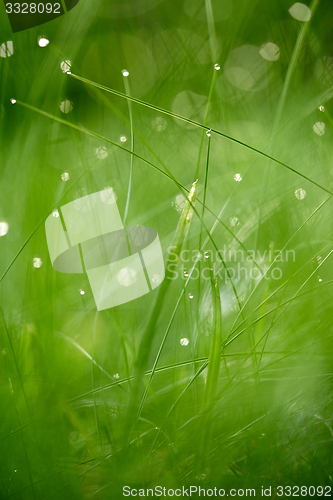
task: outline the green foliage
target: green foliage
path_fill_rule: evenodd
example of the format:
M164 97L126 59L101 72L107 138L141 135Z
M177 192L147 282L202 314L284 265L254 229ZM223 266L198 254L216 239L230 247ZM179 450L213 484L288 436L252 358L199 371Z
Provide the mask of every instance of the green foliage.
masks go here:
M14 54L0 59L1 98L1 183L0 222L8 222L9 232L0 238L0 443L0 499L119 499L124 486L174 488L189 485L228 488L255 488L286 485L332 485L332 285L333 281L331 197L333 192L331 103L333 83L331 30L333 6L327 1L313 1L311 21L298 21L287 12L293 2L188 0L176 4L162 0L82 1L70 13L43 26L12 35L3 4L0 8L1 44L13 39ZM122 217L128 225L151 226L158 231L164 254L167 278L155 291L126 304L98 312L86 275L60 274L51 267L43 223L55 208L112 185ZM61 113L60 102L71 100L74 109L68 114ZM39 35L47 36L51 43L43 49L36 43ZM62 72L59 64L71 59L71 75ZM67 183L60 178L65 171L70 174ZM39 268L32 264L37 257L43 262Z

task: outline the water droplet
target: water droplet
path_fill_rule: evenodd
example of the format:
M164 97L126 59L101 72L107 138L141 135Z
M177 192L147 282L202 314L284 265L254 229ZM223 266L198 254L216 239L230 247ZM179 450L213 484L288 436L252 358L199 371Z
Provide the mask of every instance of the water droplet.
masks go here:
M17 102L16 99L11 98L13 99L10 100L12 104L15 104Z
M183 338L180 340L180 344L183 346L187 346L189 343L189 339L185 338Z
M0 222L0 237L3 236L4 236L8 233L9 227L8 223L6 222Z
M194 298L192 297L194 297L192 293L189 293L189 298L192 299Z
M204 255L207 260L209 257L209 253L207 252L206 251Z
M62 113L66 114L70 113L73 109L73 106L70 100L66 99L67 100L62 101L60 105L60 109Z
M131 286L137 281L137 273L134 269L127 267L120 270L117 275L117 281L122 285L126 287Z
M68 73L70 71L71 67L71 61L69 60L65 60L67 61L62 61L60 65L61 70L65 73Z
M237 183L238 182L242 181L242 177L240 173L236 173L238 174L235 174L234 179Z
M296 188L294 195L295 193L295 197L299 200L303 200L306 196L306 191L302 188L298 188L297 190Z
M152 278L152 282L155 284L159 284L161 282L161 278L160 275L156 274L154 274Z
M65 172L61 174L61 177L62 181L67 182L70 178L70 176L68 172Z
M326 126L324 122L316 122L313 126L313 130L316 134L320 136L324 135Z
M42 262L41 258L37 257L36 257L34 258L33 259L33 264L34 268L41 268L42 264Z
M80 292L79 292L81 296L85 295L85 291L82 289L81 288Z
M12 56L14 52L13 46L13 42L12 41L8 41L3 43L0 45L0 57L4 58Z
M220 69L220 64L216 63L214 66L215 70L219 71Z
M96 150L96 154L99 159L103 159L107 158L108 154L107 149L106 147L98 147Z
M56 210L58 209L54 210L52 214L54 216L52 217L58 218L60 215L58 210Z
M319 111L324 112L325 110L324 106L322 105L321 105L318 107Z
M238 223L238 218L236 217L231 217L229 221L230 225L230 226L235 227Z
M39 37L38 40L38 45L43 48L47 46L48 45L50 41L45 37Z
M126 135L125 137L124 135L120 137L120 141L123 143L127 141Z
M184 271L184 277L187 278L188 278L189 274L187 271Z
M321 282L323 281L322 278L318 278L318 281Z
M14 470L14 473L18 472L16 471L18 470Z
M129 71L127 69L123 69L122 71L122 75L125 77L128 77L129 75Z
M120 378L120 377L119 373L115 373L113 376L114 379L119 380Z
M206 136L209 137L211 137L211 130L207 130L206 132Z

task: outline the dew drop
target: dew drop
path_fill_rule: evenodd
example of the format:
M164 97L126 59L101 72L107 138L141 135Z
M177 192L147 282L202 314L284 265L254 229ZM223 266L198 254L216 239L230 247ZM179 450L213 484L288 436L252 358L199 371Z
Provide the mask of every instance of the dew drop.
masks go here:
M117 280L120 285L127 287L132 286L137 280L137 272L133 269L129 267L125 267L118 272L117 276Z
M119 380L120 378L120 377L119 373L115 373L113 376L114 379Z
M70 176L68 172L65 172L61 174L61 177L62 181L67 182L69 180Z
M219 71L220 69L220 64L216 63L214 66L215 70Z
M188 278L189 274L187 271L184 271L184 277L187 278Z
M80 292L79 292L81 296L85 295L85 291L82 289L81 288Z
M6 222L0 222L0 237L4 236L8 233L9 227L8 223Z
M33 258L33 267L37 269L42 267L42 262L41 258L37 257Z
M242 181L242 177L240 173L236 173L238 174L235 174L234 179L237 183L238 182Z
M211 130L207 130L206 132L206 136L209 137L211 137Z
M229 221L230 225L230 226L235 227L238 223L238 218L234 216L235 217L231 217Z
M302 188L298 188L297 190L296 188L294 195L295 193L295 197L299 200L303 200L306 196L306 191Z
M161 282L161 278L160 275L156 274L154 274L152 278L152 283L155 284L159 284Z
M58 210L54 210L52 214L54 216L52 217L58 218L59 216L60 215Z
M189 293L189 298L192 299L194 298L192 297L194 297L192 293Z
M8 41L3 43L0 45L0 57L4 58L12 56L14 52L13 43L12 41Z
M319 278L318 281L321 282L323 281L322 278Z
M13 99L10 100L12 104L15 104L17 102L16 99L11 98Z
M107 158L108 154L106 147L98 147L96 150L96 154L98 158L99 159L103 159Z
M189 339L185 338L183 338L180 340L180 344L183 346L187 346L189 343Z
M206 259L209 259L209 253L207 252L206 251L204 255Z
M120 142L124 143L125 142L127 141L126 135L125 137L124 135L120 137Z
M38 40L38 45L43 48L47 46L50 42L46 37L39 37Z
M319 111L324 112L325 110L324 106L322 105L321 105L318 107Z
M122 71L122 75L125 77L128 77L129 75L129 71L127 69L123 69Z
M71 61L69 60L65 60L67 61L62 61L60 65L61 70L65 73L68 73L70 71L71 67Z

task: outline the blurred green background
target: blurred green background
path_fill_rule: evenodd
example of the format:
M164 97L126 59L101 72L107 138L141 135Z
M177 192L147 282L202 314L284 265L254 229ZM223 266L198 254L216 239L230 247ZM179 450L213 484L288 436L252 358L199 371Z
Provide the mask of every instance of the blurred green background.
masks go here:
M332 191L333 4L328 0L316 0L306 7L288 0L180 0L82 0L71 12L42 26L12 34L3 3L0 7L1 190L0 205L0 392L0 497L4 499L118 499L125 484L140 487L194 485L238 488L285 485L331 485L333 457L332 316ZM125 305L98 312L86 276L54 272L48 255L44 221L56 209L77 198L112 186L122 217L129 198L128 225L146 225L158 230L166 263L187 191L198 177L197 207L177 270L178 279L170 280L163 300L158 302L159 314L137 401L138 407L133 415L128 414L138 349L159 293L158 289ZM65 73L68 69L76 75L139 99L142 103L132 102ZM279 268L274 277L260 279L246 251L254 253L259 268ZM166 114L142 104L148 103L171 112ZM177 119L177 114L195 121L197 125ZM50 41L44 48L39 45L40 36ZM213 266L218 286L208 275Z

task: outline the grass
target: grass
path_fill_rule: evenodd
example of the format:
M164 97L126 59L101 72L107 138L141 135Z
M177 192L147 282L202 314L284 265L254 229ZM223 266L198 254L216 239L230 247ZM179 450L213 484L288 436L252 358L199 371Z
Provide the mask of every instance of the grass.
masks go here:
M331 100L333 85L331 27L333 12L330 2L313 0L311 22L296 21L288 12L293 2L240 0L238 4L195 0L177 5L162 1L93 2L82 1L70 13L45 25L12 35L4 10L0 5L1 44L13 39L14 55L0 59L1 98L1 183L0 220L9 224L8 234L0 238L0 366L1 414L0 499L122 499L122 486L179 488L197 485L208 488L251 488L272 487L272 498L277 498L276 486L332 486L332 246L331 199L333 193ZM55 208L112 185L122 218L129 225L153 226L159 233L167 276L159 288L131 302L98 313L86 275L60 274L53 270L48 254L43 222ZM270 62L259 55L260 47L269 41L279 47L279 59ZM73 111L64 115L58 106L65 99L72 101ZM72 60L71 75L60 71L61 61ZM51 40L47 47L39 48L36 39L42 34ZM33 267L34 257L43 260L40 268ZM61 180L62 172L70 173L68 183Z

